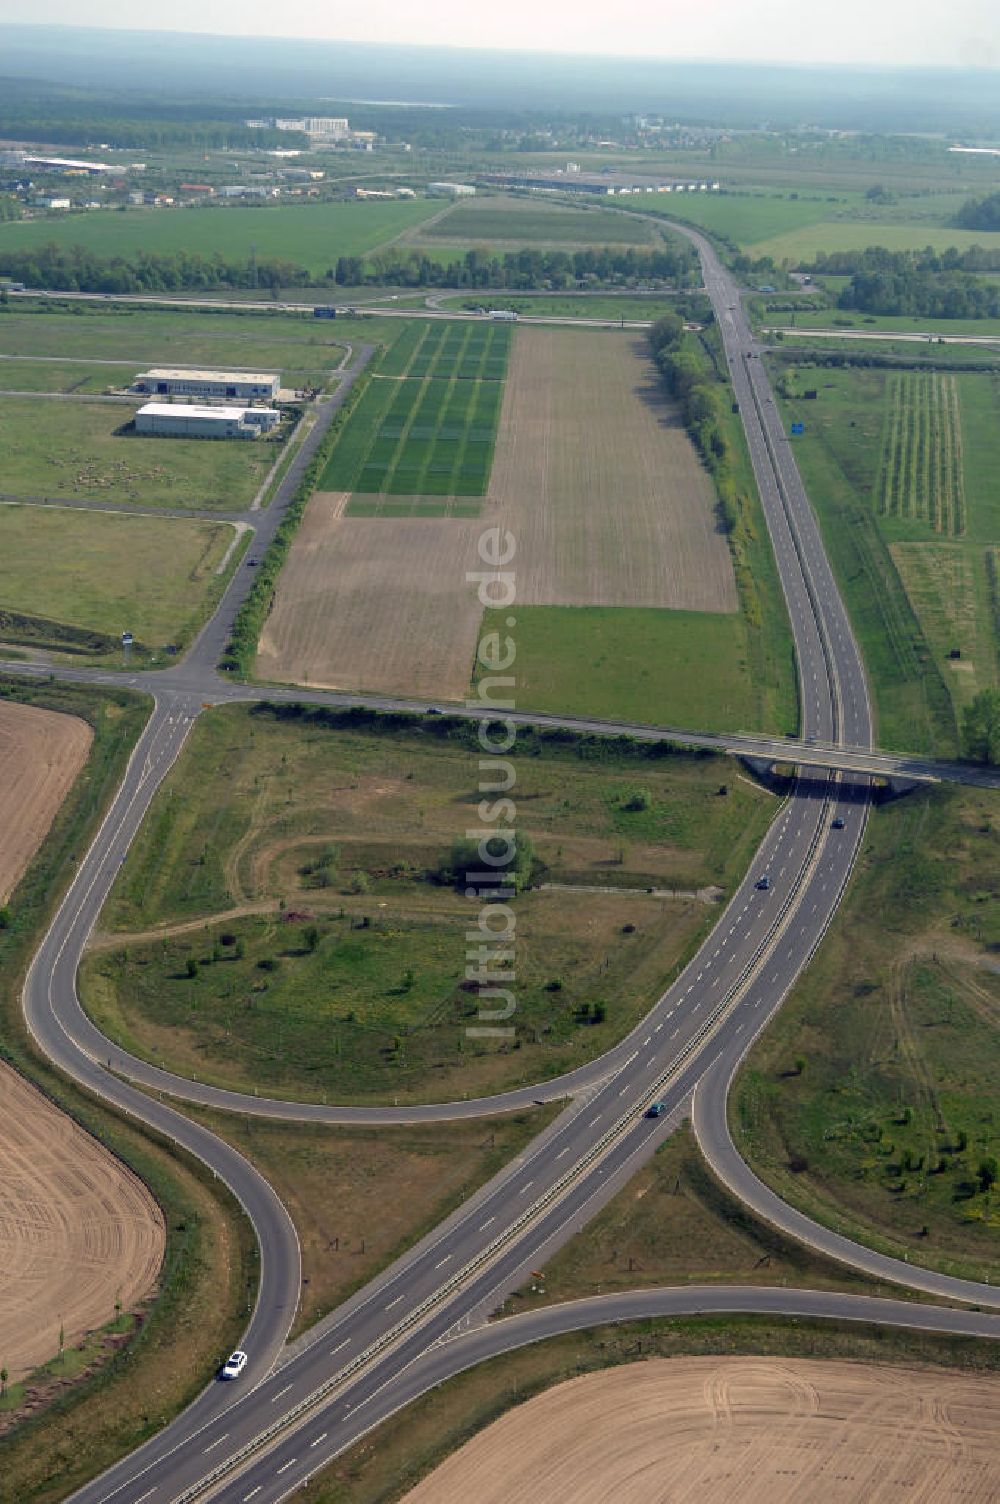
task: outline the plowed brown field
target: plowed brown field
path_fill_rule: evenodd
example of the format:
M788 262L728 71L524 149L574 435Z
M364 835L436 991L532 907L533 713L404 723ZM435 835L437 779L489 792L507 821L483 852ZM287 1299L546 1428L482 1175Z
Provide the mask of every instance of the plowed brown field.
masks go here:
M13 1382L57 1353L61 1327L68 1346L90 1329L113 1320L116 1300L126 1312L154 1288L164 1250L164 1227L159 1208L143 1184L122 1164L6 1065L0 1065L0 1359ZM78 718L8 701L0 703L0 900L10 895L48 830L55 815L87 757L92 739L91 727Z
M57 1353L61 1327L67 1347L80 1339L87 1331L114 1319L116 1302L127 1312L154 1289L166 1241L161 1211L144 1185L120 1162L5 1064L0 1066L0 1304L0 1359L14 1382Z
M87 757L92 739L91 727L78 718L9 701L0 701L0 904L8 899L48 830L55 815Z
M279 580L274 606L261 638L257 664L261 677L310 685L461 699L468 687L481 612L465 572L479 568L475 542L485 526L498 521L515 533L517 601L530 605L661 607L708 611L736 611L737 597L727 541L716 525L714 487L662 390L641 340L620 333L522 327L515 335L489 490L479 519L345 517L343 493L315 493Z
M728 543L715 518L715 490L680 422L676 406L665 397L642 340L616 333L521 327L514 342L488 498L517 538L517 595L523 605L655 607L709 611L736 611L737 597Z
M315 686L461 699L469 684L481 610L473 587L465 583L465 569L474 567L479 523L447 518L364 519L343 517L343 495L318 492L311 500L280 580L275 602L258 645L257 672L262 677Z
M968 1504L988 1504L1000 1495L1000 1436L996 1424L1000 1379L954 1373L808 1360L704 1357L634 1364L565 1382L503 1416L453 1455L405 1497L405 1504L578 1504L854 1504L935 1504L960 1498Z

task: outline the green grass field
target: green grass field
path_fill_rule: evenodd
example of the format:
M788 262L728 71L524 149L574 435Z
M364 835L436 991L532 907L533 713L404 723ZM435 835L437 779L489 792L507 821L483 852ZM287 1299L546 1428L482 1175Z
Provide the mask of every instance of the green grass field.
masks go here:
M651 243L653 236L649 226L602 209L589 210L568 208L538 200L513 197L487 197L459 203L432 224L419 228L406 238L413 241L428 239L463 245L487 243L536 244L552 243L579 246L614 244L646 245Z
M524 296L503 292L487 297L466 294L442 299L442 307L474 311L484 306L514 310L522 315L585 319L654 321L672 308L673 299L651 296L592 294L567 295L551 294Z
M790 396L782 401L786 417L806 423L806 433L795 440L795 452L860 639L874 693L880 744L953 753L958 750L957 713L977 687L996 681L1000 628L991 593L988 552L1000 533L1000 506L991 472L999 403L995 380L985 374L887 371L880 369L823 370L805 365L783 378L786 390L816 387L817 402Z
M714 904L645 891L731 885L746 863L773 809L773 801L746 781L730 780L726 798L717 791L731 770L720 761L607 746L563 747L527 732L518 768L519 831L534 843L537 885L517 899L517 1011L511 1040L476 1039L477 998L464 986L469 899L434 876L466 829L477 794L477 750L466 728L365 733L239 709L204 716L150 813L101 923L118 942L92 952L83 985L88 1008L119 1038L151 1057L168 1056L181 1071L309 1096L435 1098L443 1091L482 1090L558 1072L604 1049L644 1012L714 917ZM194 926L154 939L150 927L187 920Z
M0 611L14 612L116 638L127 629L148 649L187 642L200 624L226 581L214 573L236 533L229 524L65 509L0 505ZM9 630L0 628L5 640L10 640Z
M517 612L517 700L519 708L709 730L756 729L760 723L757 699L748 669L747 629L742 615L630 608L520 606ZM503 611L486 615L484 630L504 630Z
M868 315L832 307L824 310L793 312L785 310L762 313L760 321L765 327L791 329L802 332L812 329L857 329L860 334L870 330L904 333L983 337L1000 336L1000 320L952 319L928 319L902 316Z
M181 209L92 211L85 213L47 217L28 222L0 222L0 251L29 249L51 243L82 246L98 255L129 257L143 252L168 254L183 251L209 258L217 253L230 262L248 262L254 246L259 261L275 258L304 266L319 278L342 256L358 256L373 251L440 211L441 203L422 199L396 202L369 201L274 205L256 207L205 205Z
M287 385L294 385L296 375L324 376L345 358L344 338L356 337L363 327L372 341L389 343L397 336L393 321L381 320L374 336L369 325L329 323L303 316L153 309L124 305L94 310L93 305L64 305L52 311L44 305L27 312L21 304L0 313L0 354L56 358L69 362L114 361L114 366L93 365L93 380L102 384L127 381L148 365L191 365L282 372ZM0 383L12 388L14 371L23 362L0 361Z
M94 395L103 393L112 387L120 387L131 382L135 374L135 364L125 363L119 366L76 363L51 360L35 361L25 358L0 358L0 389L6 392L29 393L68 393L78 395Z
M643 211L692 223L722 236L740 246L755 244L769 238L805 230L835 213L854 206L861 201L860 195L842 193L793 198L786 193L760 191L749 193L690 193L659 195L636 202Z
M0 447L5 455L0 490L8 495L80 498L181 508L238 510L247 507L281 449L275 442L226 442L171 438L150 438L122 431L135 417L130 404L72 402L27 397L5 398L0 406Z
M827 219L813 225L808 225L749 243L745 249L754 257L771 256L777 264L786 261L793 266L811 263L818 252L851 251L879 245L891 251L921 250L929 246L936 251L943 251L950 247L967 248L971 246L1000 247L1000 234L968 231L922 222L912 224L888 223L867 220Z
M974 1278L995 1277L1000 1190L981 1190L979 1166L1000 1152L1000 1049L996 1025L1000 1010L1000 981L988 956L1000 943L1000 827L997 794L944 788L910 795L875 811L852 887L815 961L749 1057L735 1092L737 1136L753 1167L789 1201L863 1242Z

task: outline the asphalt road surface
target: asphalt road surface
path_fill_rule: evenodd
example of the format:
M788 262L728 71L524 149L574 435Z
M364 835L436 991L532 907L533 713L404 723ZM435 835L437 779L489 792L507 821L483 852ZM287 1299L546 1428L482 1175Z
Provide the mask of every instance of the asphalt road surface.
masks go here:
M869 797L868 779L828 773L800 780L781 808L750 870L699 953L627 1042L561 1087L574 1093L573 1103L554 1125L447 1222L326 1321L290 1358L274 1366L294 1311L299 1279L298 1248L289 1221L264 1182L236 1152L114 1073L181 1090L105 1041L82 1015L74 987L79 956L131 841L203 702L224 698L215 669L253 575L242 567L182 664L159 675L136 676L137 686L153 689L156 704L121 788L32 964L24 993L28 1024L46 1054L83 1084L186 1144L230 1184L248 1209L263 1243L259 1300L245 1341L252 1358L244 1383L210 1386L173 1425L75 1496L82 1503L159 1504L200 1495L206 1482L256 1448L240 1477L222 1483L219 1499L281 1498L345 1444L339 1424L363 1425L365 1406L396 1406L408 1373L441 1339L479 1321L559 1245L579 1230L669 1133L697 1086L698 1132L716 1138L732 1067L776 1009L824 934L850 873L863 835ZM871 717L862 665L733 283L702 238L693 233L719 320L792 622L800 674L803 736L815 745L871 748ZM260 516L255 549L267 547L314 447L364 359L363 351L318 419L270 508ZM809 1222L811 1242L853 1263L868 1253ZM996 1303L991 1290L941 1278L944 1296ZM524 1099L524 1093L450 1107L444 1115L490 1111ZM289 1107L228 1094L226 1104L289 1115ZM304 1408L318 1428L306 1446L296 1422ZM641 1111L653 1099L666 1103L668 1117L648 1120ZM259 1445L273 1434L283 1436L278 1451L260 1454ZM322 1116L324 1109L295 1109L297 1116ZM767 892L755 886L764 871L772 880ZM442 1116L441 1108L403 1110ZM757 1195L748 1183L737 1194Z

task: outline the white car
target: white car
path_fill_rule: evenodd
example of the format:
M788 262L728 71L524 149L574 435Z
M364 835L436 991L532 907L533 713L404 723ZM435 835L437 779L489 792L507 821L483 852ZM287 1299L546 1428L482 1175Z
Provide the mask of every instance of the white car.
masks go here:
M223 1365L220 1371L220 1377L225 1380L235 1379L241 1376L248 1362L248 1354L241 1350L235 1350Z

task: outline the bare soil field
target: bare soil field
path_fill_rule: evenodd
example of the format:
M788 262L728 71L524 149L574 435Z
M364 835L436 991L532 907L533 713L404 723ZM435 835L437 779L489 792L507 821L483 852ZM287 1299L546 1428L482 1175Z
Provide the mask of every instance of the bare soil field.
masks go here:
M6 902L44 838L55 815L87 757L92 740L92 729L82 720L45 709L0 700L0 832L0 903Z
M524 605L658 607L704 611L736 611L737 595L728 544L716 521L714 488L645 354L645 341L616 333L520 327L514 340L486 512L498 511L517 538L517 595Z
M904 1497L913 1504L960 1498L972 1504L987 1504L1000 1494L1000 1440L995 1423L1000 1381L986 1377L920 1369L794 1359L697 1357L647 1361L570 1380L509 1412L459 1450L405 1496L405 1504L539 1504L667 1504L800 1504L807 1499L829 1504L888 1504Z
M615 333L519 328L515 336L489 489L479 518L344 516L347 495L316 492L279 580L275 603L261 639L256 668L262 678L317 686L462 699L468 687L481 612L465 573L478 567L476 539L489 522L503 522L517 537L517 599L524 605L644 607L735 613L738 599L728 545L716 519L714 489L670 403L661 393L641 340Z
M359 518L342 516L346 494L317 492L311 500L280 579L274 605L261 637L257 659L259 677L325 688L345 688L461 700L468 688L481 610L473 587L465 582L465 571L476 567L475 544L481 527L477 522L448 518Z
M4 1187L0 1207L0 1359L14 1383L58 1352L61 1330L67 1347L79 1341L87 1331L112 1321L118 1312L132 1309L155 1288L165 1246L165 1230L160 1209L142 1182L119 1161L6 1065L0 1065L0 1183Z

